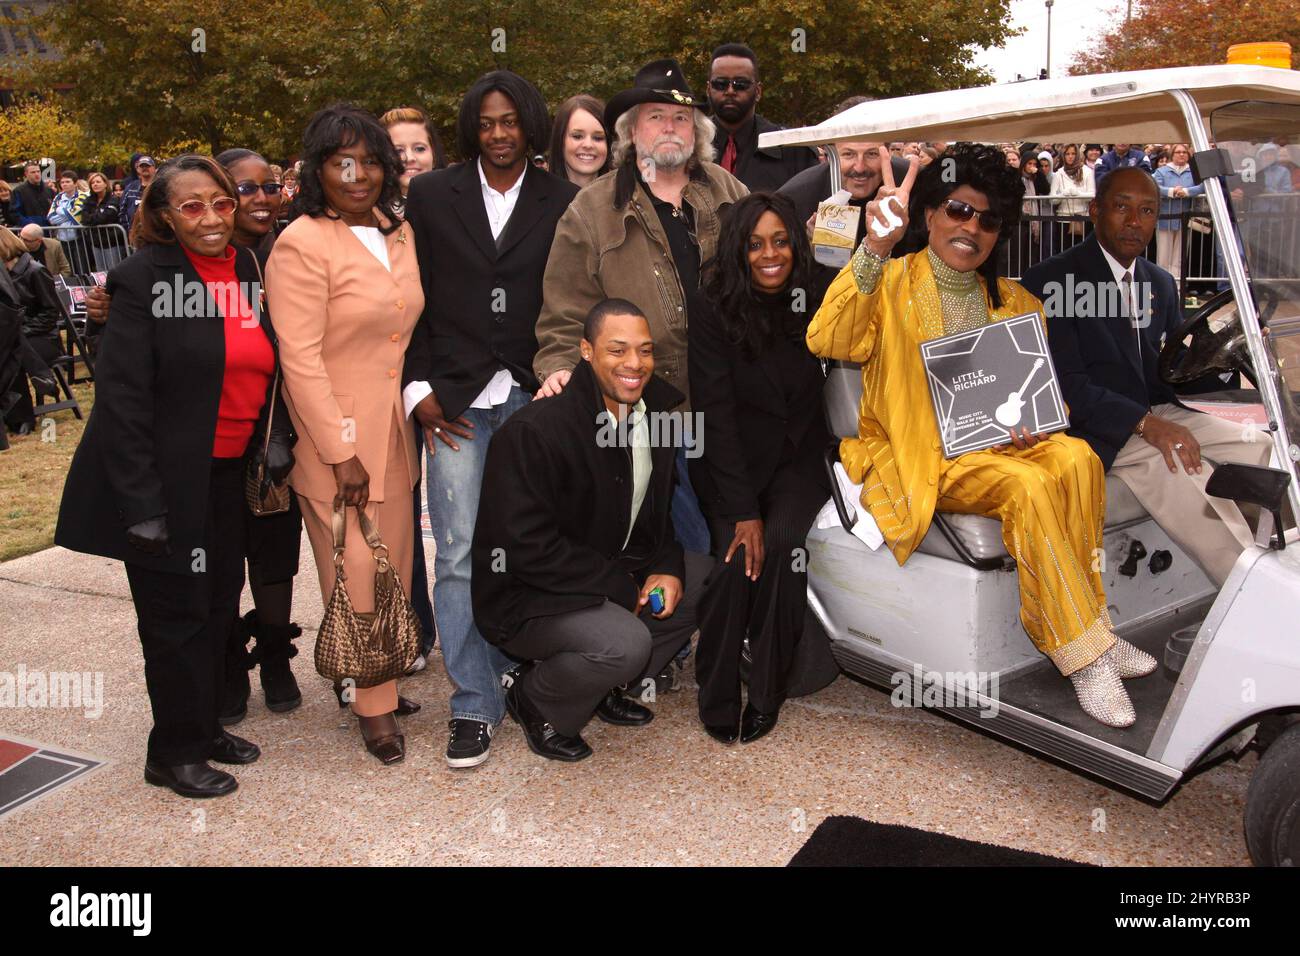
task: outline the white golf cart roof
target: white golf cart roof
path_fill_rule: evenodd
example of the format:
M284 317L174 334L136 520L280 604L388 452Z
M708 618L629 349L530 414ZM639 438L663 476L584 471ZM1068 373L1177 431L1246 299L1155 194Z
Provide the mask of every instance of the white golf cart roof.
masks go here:
M1211 65L1070 77L921 94L864 103L817 125L761 134L759 146L816 145L840 141L1047 142L1167 142L1187 139L1187 124L1170 90L1186 90L1194 99L1208 128L1208 115L1221 106L1246 99L1300 104L1300 72L1265 66Z

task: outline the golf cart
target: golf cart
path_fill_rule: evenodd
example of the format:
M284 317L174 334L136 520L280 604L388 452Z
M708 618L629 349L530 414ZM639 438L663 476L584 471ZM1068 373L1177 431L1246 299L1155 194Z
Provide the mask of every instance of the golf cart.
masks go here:
M1273 468L1224 465L1211 477L1210 493L1237 501L1258 517L1257 542L1243 553L1221 591L1152 519L1120 479L1108 478L1103 575L1116 632L1156 657L1162 666L1151 677L1126 683L1139 719L1128 729L1109 729L1082 713L1069 682L1032 646L1019 621L1016 564L1006 553L996 519L939 513L917 552L900 568L887 547L874 550L852 533L854 523L871 519L831 477L840 524L809 532L809 603L841 670L893 693L895 700L930 707L1153 800L1165 800L1184 777L1224 754L1255 743L1266 748L1251 782L1245 815L1246 846L1257 865L1300 864L1300 543L1291 516L1300 515L1300 416L1292 391L1300 388L1300 196L1285 196L1233 210L1231 192L1254 175L1233 161L1267 144L1300 143L1300 72L1262 66L1207 66L1080 77L925 94L862 104L817 126L763 133L760 146L831 145L840 141L915 141L1190 142L1198 181L1205 181L1216 236L1238 239L1219 243L1229 287L1194 313L1162 352L1162 373L1170 383L1237 369L1256 389L1244 392L1259 416L1259 439L1273 444ZM840 437L856 435L862 383L858 366L832 362L826 396L830 429ZM836 151L828 148L832 184L840 181ZM1198 407L1214 409L1213 396L1198 396Z

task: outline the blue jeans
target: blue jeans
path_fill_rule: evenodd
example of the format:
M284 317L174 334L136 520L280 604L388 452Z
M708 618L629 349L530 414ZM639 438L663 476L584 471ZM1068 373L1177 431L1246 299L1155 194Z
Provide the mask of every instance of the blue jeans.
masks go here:
M422 634L420 652L427 657L433 651L435 640L435 626L429 588L424 547L424 540L421 521L423 506L420 493L412 494L415 543L411 587L411 603L421 625ZM418 425L415 429L417 454L423 454L423 431Z
M493 434L513 412L531 402L531 395L514 386L506 402L491 409L466 409L463 416L474 425L473 440L455 439L461 448L457 452L438 439L436 453L427 456L427 498L432 532L436 540L435 581L431 593L445 667L455 689L450 701L452 718L473 719L497 725L504 716L504 696L499 677L513 662L483 638L474 622L470 590L471 548L488 445Z
M706 555L710 553L711 547L709 528L689 478L685 448L677 448L676 467L678 483L674 490L671 506L671 516L677 538L684 550Z

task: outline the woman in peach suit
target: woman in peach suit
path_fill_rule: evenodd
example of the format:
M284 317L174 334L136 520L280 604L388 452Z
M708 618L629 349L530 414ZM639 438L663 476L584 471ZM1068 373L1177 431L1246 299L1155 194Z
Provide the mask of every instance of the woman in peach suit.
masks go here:
M358 526L357 508L363 508L382 538L405 592L409 595L413 553L412 490L420 474L413 433L405 417L400 394L404 353L423 306L421 281L409 228L395 216L393 206L400 201L400 161L386 132L368 112L342 104L315 113L305 131L298 218L279 236L267 267L267 287L280 346L286 401L298 436L297 463L288 480L298 496L326 601L334 586L331 521L335 502L344 503L347 524L344 560L349 598L357 612L373 611L375 562ZM396 725L396 680L369 688L356 688L353 705L368 750L387 765L404 757L404 740Z

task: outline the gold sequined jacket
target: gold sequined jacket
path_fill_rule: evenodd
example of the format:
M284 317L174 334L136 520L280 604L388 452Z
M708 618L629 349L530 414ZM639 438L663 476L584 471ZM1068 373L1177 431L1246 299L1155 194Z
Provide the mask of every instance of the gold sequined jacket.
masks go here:
M858 436L841 441L840 458L850 478L864 485L861 504L869 510L900 566L905 562L929 530L935 509L942 448L920 354L920 343L944 334L942 309L933 271L924 251L886 262L879 282L868 295L860 291L852 262L838 274L809 326L806 339L810 351L821 357L862 364L863 392L859 412ZM1002 306L989 312L992 322L1043 309L1039 300L1013 280L998 279Z

